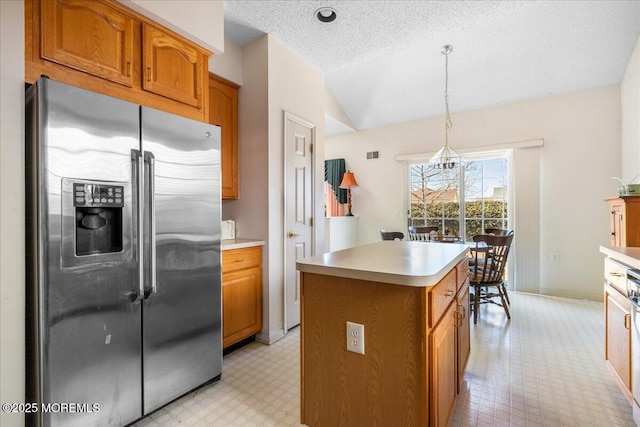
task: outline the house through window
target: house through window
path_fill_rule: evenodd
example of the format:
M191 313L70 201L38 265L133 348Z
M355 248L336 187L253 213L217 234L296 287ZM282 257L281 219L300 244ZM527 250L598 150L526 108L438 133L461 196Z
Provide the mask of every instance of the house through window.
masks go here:
M508 157L506 153L488 155L476 156L466 156L463 163L452 169L442 170L433 168L426 163L410 164L410 194L409 225L426 225L438 227L438 233L460 237L469 242L474 235L483 233L487 227L508 228Z

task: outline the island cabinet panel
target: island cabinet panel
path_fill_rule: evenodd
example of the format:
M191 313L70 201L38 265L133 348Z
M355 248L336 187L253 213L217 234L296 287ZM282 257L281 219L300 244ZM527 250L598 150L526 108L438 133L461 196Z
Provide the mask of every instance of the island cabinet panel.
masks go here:
M429 421L428 351L425 288L393 285L383 283L302 272L301 348L302 368L302 395L301 418L303 423L311 427L368 426L427 426ZM364 355L347 351L346 321L364 324Z
M466 281L468 280L469 262L466 258L458 263L456 267L457 287L458 292L464 286Z
M454 268L435 286L429 291L429 326L434 327L437 322L441 319L444 312L451 304L455 298L457 285L456 282L456 272Z
M200 51L196 45L183 38L165 31L158 27L143 22L143 88L155 93L200 108L203 103L203 96L205 92L205 78L208 74L207 57Z
M251 247L238 249L226 250L222 252L222 273L223 349L259 332L262 327L262 274L261 247Z
M631 303L618 291L609 285L605 285L605 330L606 334L605 343L605 357L607 364L612 371L621 389L629 402L632 402L631 385L631 338Z
M223 199L238 199L238 94L239 86L234 83L227 80L214 74L209 73L209 123L216 125L221 127L221 191Z
M441 321L431 332L430 341L432 358L430 363L431 371L431 426L447 426L453 409L457 392L457 367L456 362L457 356L456 305L450 305L442 317Z
M133 55L134 33L133 18L100 2L81 0L50 0L41 2L41 57L129 87L133 86Z
M456 360L457 368L457 392L460 393L464 380L464 374L469 358L471 349L470 328L470 315L469 280L468 278L463 282L464 284L458 293L456 300L457 308L456 312L457 342L457 356Z

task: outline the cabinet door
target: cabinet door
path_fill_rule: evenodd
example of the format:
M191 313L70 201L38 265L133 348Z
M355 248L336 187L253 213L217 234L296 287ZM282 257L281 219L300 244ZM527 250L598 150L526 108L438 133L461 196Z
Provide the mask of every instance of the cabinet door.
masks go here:
M467 279L461 289L456 300L457 306L456 320L457 332L457 393L460 393L464 379L464 374L470 353L470 316L469 279Z
M209 121L210 123L221 127L221 153L222 199L238 199L238 87L220 79L210 74L209 83Z
M614 289L607 286L605 289L606 350L605 358L617 377L620 384L626 388L623 391L629 398L631 386L631 359L630 355L631 347L631 303Z
M41 56L46 59L131 87L133 82L132 70L134 34L132 18L100 2L81 0L52 0L41 2Z
M451 304L436 327L431 334L430 342L432 351L430 368L431 376L430 388L431 404L431 426L447 426L454 405L457 392L456 343L456 337L455 316L456 304Z
M223 304L223 347L227 347L260 331L262 326L262 304L261 267L254 267L222 274Z
M625 230L623 220L624 210L624 206L622 203L618 204L611 203L611 215L610 219L611 225L611 246L615 247L626 246L624 232L625 234Z
M205 78L208 69L207 56L194 44L183 38L179 38L147 23L143 23L143 88L154 93L200 108L203 103L203 96L205 89Z

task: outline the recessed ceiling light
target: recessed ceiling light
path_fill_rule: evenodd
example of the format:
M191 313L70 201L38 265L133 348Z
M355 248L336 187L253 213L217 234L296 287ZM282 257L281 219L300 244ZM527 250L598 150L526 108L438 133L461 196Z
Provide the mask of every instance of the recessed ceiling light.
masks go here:
M317 18L317 19L324 23L327 23L332 22L336 19L337 15L336 12L333 8L327 7L322 7L315 11L315 14Z

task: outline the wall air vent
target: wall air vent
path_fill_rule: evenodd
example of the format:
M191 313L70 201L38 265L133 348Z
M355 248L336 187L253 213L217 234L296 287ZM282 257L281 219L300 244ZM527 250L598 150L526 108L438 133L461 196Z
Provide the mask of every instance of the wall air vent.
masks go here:
M379 151L371 151L373 152L368 152L366 153L366 157L368 160L371 159L378 159L379 157Z

